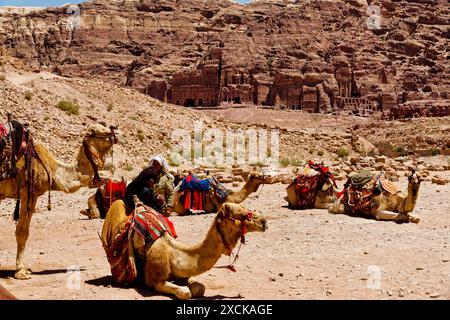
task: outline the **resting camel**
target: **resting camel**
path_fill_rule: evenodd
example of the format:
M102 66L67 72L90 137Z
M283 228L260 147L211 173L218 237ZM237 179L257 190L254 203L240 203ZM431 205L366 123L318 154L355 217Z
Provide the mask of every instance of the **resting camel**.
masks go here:
M333 204L336 198L336 194L338 191L335 187L333 181L328 177L326 181L322 186L322 187L318 189L316 194L313 207L316 209L329 209ZM291 209L303 209L298 207L298 201L296 189L296 184L295 179L289 184L286 190L287 192L287 196L283 198L288 202L288 207Z
M402 192L398 191L397 187L393 184L395 191L388 191L384 189L382 191L379 195L374 195L370 198L373 201L374 205L369 211L359 212L358 213L375 218L375 219L380 220L403 222L409 222L418 223L421 219L410 214L414 210L418 196L421 180L418 174L413 171L411 175L408 178L408 191L406 197ZM351 213L351 209L343 203L342 198L339 198L329 210L330 213L340 214Z
M206 197L205 202L203 205L203 209L206 213L210 213L217 212L220 208L223 203L234 203L238 204L243 202L249 195L257 191L261 184L273 184L279 182L278 177L274 177L265 175L255 171L250 173L246 183L241 190L237 191L230 191L227 197L222 201L217 195L215 199L211 197ZM176 190L174 197L174 208L175 212L181 215L187 214L187 210L185 210L183 203L180 201L181 193Z
M80 148L74 164L66 164L58 160L41 144L35 144L34 147L37 156L32 159L32 166L35 173L31 187L30 200L28 194L28 188L26 184L26 174L25 170L19 170L16 178L8 179L0 182L0 200L6 198L11 198L16 199L20 194L20 211L16 229L17 253L15 279L31 279L31 272L26 266L24 262L25 249L27 240L29 235L29 230L31 219L36 207L37 199L49 190L60 191L67 193L74 193L84 186L92 187L92 177L96 171L98 176L98 170L103 169L106 157L111 151L113 144L117 143L118 139L122 139L120 131L114 132L113 128L107 128L98 124L89 127L87 132L83 139L83 144ZM18 179L22 182L20 188L18 186ZM41 161L37 161L38 157Z
M143 262L143 269L138 271L144 272L145 284L161 293L172 294L182 300L204 296L205 286L192 278L211 269L223 254L230 255L232 251L245 232L264 232L267 228L267 221L262 215L248 210L240 205L232 203L224 203L214 219L205 239L196 245L187 245L175 240L166 232L147 249L144 240L136 231L131 234L134 254L138 260ZM112 204L103 225L101 239L104 246L108 246L112 243L127 219L125 204L121 199ZM174 284L172 280L182 284Z

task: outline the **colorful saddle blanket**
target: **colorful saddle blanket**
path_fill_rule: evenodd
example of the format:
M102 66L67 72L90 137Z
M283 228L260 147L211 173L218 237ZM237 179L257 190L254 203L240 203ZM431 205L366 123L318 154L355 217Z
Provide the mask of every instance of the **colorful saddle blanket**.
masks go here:
M122 177L122 181L114 181L110 179L107 183L99 187L95 195L95 198L100 215L101 218L105 218L108 211L112 203L118 200L123 200L125 196L126 187L127 183Z
M299 208L307 209L314 208L315 199L317 194L318 188L319 183L320 173L314 170L309 167L305 167L301 173L297 175L293 183L294 183L297 196L298 203L297 204Z
M213 189L215 193L223 202L227 196L228 196L229 192L216 178L212 177L204 179L200 179L194 175L191 174L184 178L179 188L179 192L182 192L182 196L180 198L186 210L203 210L203 205L205 201L205 193L211 189Z
M329 173L329 169L324 166L310 164L312 165L304 167L302 171L296 177L291 185L294 184L298 201L297 206L302 209L309 209L314 208L315 199L319 190L329 178L334 182L333 176ZM329 188L330 192L332 192L332 188Z
M16 165L18 161L25 153L27 148L26 131L22 124L16 121L13 121L6 124L0 124L0 181L16 177L18 171Z
M376 204L373 197L379 195L384 191L388 192L392 194L397 194L399 191L397 186L380 174L376 176L370 172L366 171L359 172L361 173L350 176L344 187L343 194L343 202L347 210L355 214L360 213L369 213L370 211Z
M138 274L132 244L132 238L133 232L137 232L145 241L147 248L151 245L167 231L175 239L177 235L173 224L170 220L153 209L143 205L137 208L128 218L123 225L113 242L109 247L104 246L108 261L110 265L113 279L117 282L126 285L132 284L137 278Z

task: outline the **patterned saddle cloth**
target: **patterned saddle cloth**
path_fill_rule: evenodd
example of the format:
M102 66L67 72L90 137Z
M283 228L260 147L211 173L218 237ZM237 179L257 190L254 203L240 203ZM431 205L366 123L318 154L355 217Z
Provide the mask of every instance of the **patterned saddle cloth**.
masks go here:
M135 211L129 215L127 219L116 236L112 244L108 247L104 246L108 261L110 265L113 278L116 282L126 285L132 284L137 278L138 274L134 254L134 250L132 244L132 238L133 232L137 232L144 240L147 248L148 248L167 231L175 239L177 235L173 224L169 219L150 207L142 205L137 207Z
M16 121L12 121L5 124L0 124L0 181L16 177L18 171L16 165L21 157L23 156L27 148L26 135L26 131L22 124Z
M327 180L329 171L327 167L323 166L306 166L297 176L289 187L294 183L298 202L297 207L304 209L309 209L314 208L315 199L319 190ZM334 181L332 175L328 176ZM328 190L332 191L332 187Z
M210 177L205 179L201 179L191 174L184 178L179 186L176 191L182 192L180 199L184 204L184 208L186 209L202 211L205 200L205 192L206 192L212 189L222 202L229 194L229 190L224 187L216 178Z
M353 213L368 213L376 204L373 197L380 195L384 191L394 194L400 192L397 186L380 174L376 176L367 171L363 171L363 172L350 176L343 191L343 202L346 208Z

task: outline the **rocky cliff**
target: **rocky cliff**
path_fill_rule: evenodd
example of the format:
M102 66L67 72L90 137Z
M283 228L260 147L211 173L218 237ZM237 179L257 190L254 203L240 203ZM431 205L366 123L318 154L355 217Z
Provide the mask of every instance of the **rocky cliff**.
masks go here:
M360 112L389 109L405 102L420 100L432 101L449 99L449 70L446 66L450 19L447 0L383 0L379 1L351 0L257 1L245 6L226 0L206 1L184 0L98 0L79 4L79 11L69 7L49 8L24 14L5 12L0 16L0 44L13 56L21 58L36 68L45 69L63 76L93 77L132 87L161 100L187 106L213 106L223 103L254 103L260 105L273 105L315 112L336 109Z

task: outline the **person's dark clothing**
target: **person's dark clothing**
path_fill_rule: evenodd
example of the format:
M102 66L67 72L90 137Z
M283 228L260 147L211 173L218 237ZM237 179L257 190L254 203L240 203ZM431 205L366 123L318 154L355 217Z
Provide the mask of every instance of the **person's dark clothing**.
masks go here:
M154 203L153 190L148 186L148 182L153 179L156 184L159 178L159 172L156 172L154 168L150 167L143 170L126 188L124 201L126 206L130 209L133 210L135 206L133 199L133 195L138 196L139 200L148 206L153 207Z

